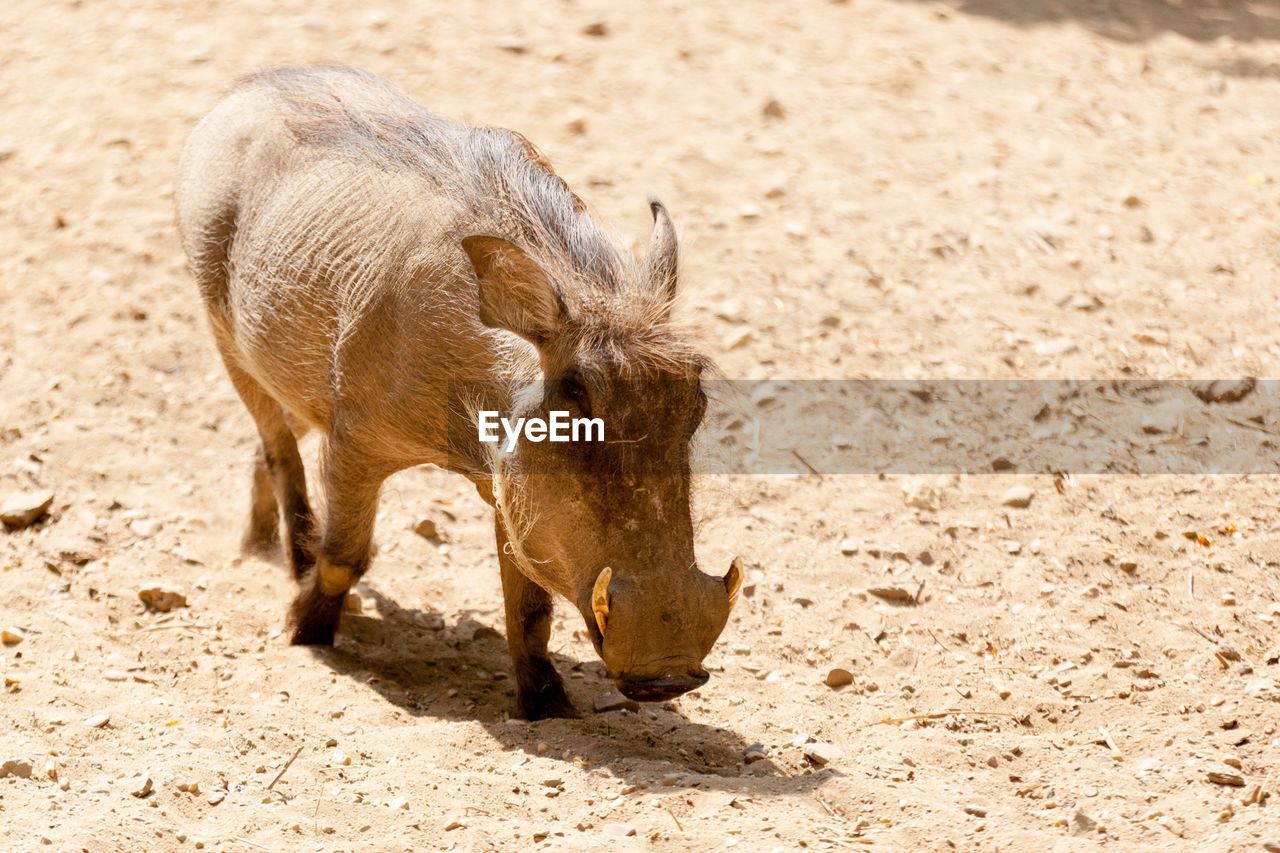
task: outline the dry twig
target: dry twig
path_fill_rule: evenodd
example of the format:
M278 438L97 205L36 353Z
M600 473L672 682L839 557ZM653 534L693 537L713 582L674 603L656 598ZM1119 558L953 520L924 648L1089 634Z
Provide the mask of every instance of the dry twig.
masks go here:
M929 719L939 719L954 715L965 715L977 717L988 716L1005 717L1019 721L1024 716L1006 712L952 709L944 711L910 715L899 717L891 717L865 724L859 728L866 728L874 725L893 724L914 720Z
M267 787L266 791L271 791L275 785L283 776L292 765L303 749L301 744L292 756L288 760Z

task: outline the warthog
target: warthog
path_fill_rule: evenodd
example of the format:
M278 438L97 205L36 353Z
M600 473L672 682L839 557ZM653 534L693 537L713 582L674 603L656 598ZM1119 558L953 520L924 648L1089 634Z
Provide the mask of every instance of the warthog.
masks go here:
M176 192L178 225L226 370L261 434L245 548L278 548L282 515L287 559L300 587L288 617L293 644L331 644L349 588L367 571L379 489L389 474L428 462L466 475L495 510L495 533L520 712L528 718L577 715L547 653L553 592L578 606L597 651L625 696L646 701L670 698L706 683L702 662L725 625L742 578L736 562L722 579L697 570L690 513L689 446L706 408L700 377L709 363L669 322L677 280L677 239L668 212L653 199L654 230L643 262L621 252L531 143L511 130L466 127L441 118L375 75L346 67L269 70L246 78L198 124L183 152ZM554 410L605 421L604 442L565 444L519 439L513 449L479 441L473 416L480 410L545 419ZM313 519L295 437L311 427L322 433L323 518Z

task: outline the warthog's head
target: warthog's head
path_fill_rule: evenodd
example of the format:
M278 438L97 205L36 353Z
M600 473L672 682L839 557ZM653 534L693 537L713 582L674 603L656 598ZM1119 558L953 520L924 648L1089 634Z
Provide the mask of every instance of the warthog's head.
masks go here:
M669 314L676 287L676 236L666 210L654 200L655 227L645 262L638 264L598 251L596 265L557 263L539 251L537 259L504 239L471 236L462 242L474 266L480 289L481 319L490 326L514 332L536 346L540 378L516 391L508 418L549 418L552 411L566 411L572 419L600 419L604 440L583 440L555 443L521 434L508 453L505 440L494 448L494 497L518 564L529 578L575 603L610 674L627 697L655 702L700 687L709 678L701 663L724 628L742 576L737 562L722 579L697 569L690 511L690 443L704 415L706 400L701 383L706 360L669 326Z

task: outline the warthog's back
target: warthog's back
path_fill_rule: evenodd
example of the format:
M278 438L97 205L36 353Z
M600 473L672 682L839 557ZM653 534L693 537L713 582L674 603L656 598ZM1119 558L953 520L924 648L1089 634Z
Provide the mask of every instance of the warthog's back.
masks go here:
M469 234L492 234L525 244L549 270L607 285L620 279L624 260L574 196L524 138L507 130L463 127L436 115L379 77L346 68L301 68L267 72L247 78L198 125L184 152L177 189L178 225L217 334L232 341L244 368L295 414L328 430L338 401L360 406L360 395L390 423L405 412L402 388L446 384L450 377L483 375L498 355L504 338L480 325L473 279L458 242Z

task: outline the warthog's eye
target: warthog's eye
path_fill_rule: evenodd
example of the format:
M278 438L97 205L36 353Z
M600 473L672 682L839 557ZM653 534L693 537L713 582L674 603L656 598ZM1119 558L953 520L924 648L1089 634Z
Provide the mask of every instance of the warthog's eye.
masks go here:
M581 379L573 375L560 378L557 390L560 397L573 406L584 416L590 416L590 400L586 388Z
M707 394L703 388L699 386L693 407L694 415L693 421L695 428L700 425L705 416L709 402Z

